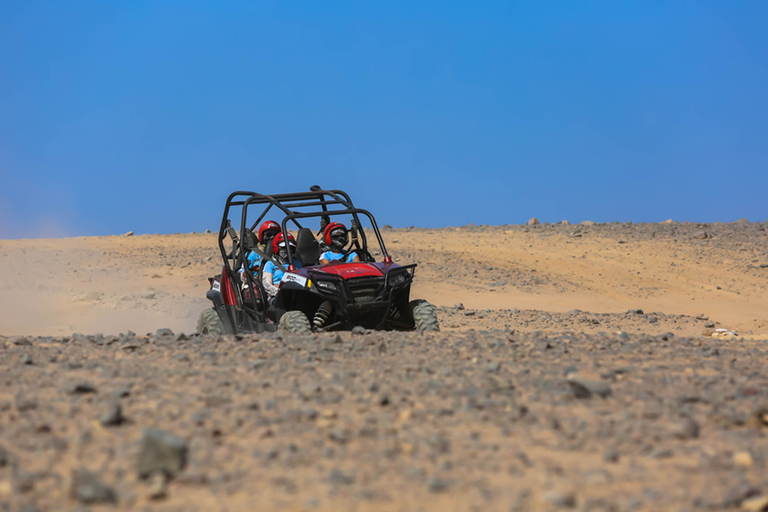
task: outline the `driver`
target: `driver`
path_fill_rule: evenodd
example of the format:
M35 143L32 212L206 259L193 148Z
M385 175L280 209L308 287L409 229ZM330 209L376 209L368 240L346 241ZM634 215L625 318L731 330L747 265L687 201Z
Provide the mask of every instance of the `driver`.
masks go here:
M324 242L330 249L321 254L319 260L320 264L327 264L333 261L340 261L345 263L356 262L360 261L359 256L353 252L345 252L345 248L349 242L349 237L347 228L342 223L334 222L327 225L324 230Z
M262 284L271 301L277 294L279 285L284 275L284 271L281 267L268 259L264 265L262 277ZM296 246L296 242L293 236L289 232L286 237L281 231L272 240L273 255L281 265L288 266L288 260L286 242L290 245L292 253L295 254ZM294 258L293 265L297 269L302 267L301 262Z

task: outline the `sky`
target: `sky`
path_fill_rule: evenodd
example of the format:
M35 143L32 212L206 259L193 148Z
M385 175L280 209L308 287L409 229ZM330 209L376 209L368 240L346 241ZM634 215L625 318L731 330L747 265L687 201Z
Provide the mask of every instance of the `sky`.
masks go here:
M436 1L202 1L198 0L66 1L0 1L0 239L187 232L218 230L225 199L235 189L271 194L306 190L312 185L348 191L357 205L372 211L380 225L429 227L520 224L535 216L542 222L658 222L664 220L703 222L768 219L768 3L763 0L724 1Z

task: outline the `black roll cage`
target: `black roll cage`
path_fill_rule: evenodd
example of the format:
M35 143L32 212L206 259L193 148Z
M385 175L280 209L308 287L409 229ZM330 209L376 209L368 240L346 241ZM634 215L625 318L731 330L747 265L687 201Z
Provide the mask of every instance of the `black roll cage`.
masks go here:
M379 245L385 262L391 261L374 217L368 210L356 208L347 193L341 190L325 190L314 184L308 192L302 192L267 195L249 191L234 191L227 198L218 237L218 245L230 279L235 279L236 269L244 268L250 286L254 285L253 274L244 261L247 250L252 250L264 258L270 260L284 270L288 270L273 258L260 250L257 245L245 248L249 235L264 219L274 206L284 214L281 224L282 232L286 233L288 221L292 222L300 229L304 228L297 220L306 218L325 217L329 220L330 216L352 215L352 243L367 251L368 244L366 235L359 218L360 214L367 217L370 222ZM257 205L266 205L263 212L250 226L246 225L248 208ZM231 224L229 214L232 207L242 207L239 235ZM293 255L289 244L287 244L288 262L289 268L293 266ZM238 298L238 303L243 304L240 286L233 286ZM224 245L228 235L232 240L232 248L229 253ZM316 211L300 212L296 208L312 208L320 208ZM359 234L362 247L356 238Z

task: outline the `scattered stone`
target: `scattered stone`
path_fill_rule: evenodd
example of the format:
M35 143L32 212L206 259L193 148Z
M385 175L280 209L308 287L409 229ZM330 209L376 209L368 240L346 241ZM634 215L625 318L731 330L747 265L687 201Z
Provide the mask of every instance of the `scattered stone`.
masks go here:
M435 493L441 493L446 491L451 487L451 482L448 480L436 477L429 480L427 487L429 491Z
M32 342L28 339L25 337L13 337L15 338L11 338L11 343L18 346L32 346Z
M154 299L156 295L156 291L153 288L149 287L141 290L140 294L139 292L139 296L140 298L149 300L150 299Z
M615 463L619 461L620 455L617 448L615 446L611 446L606 449L603 454L603 460L606 462Z
M741 510L748 512L763 512L768 510L768 495L763 494L755 497L745 499L741 504Z
M82 468L73 473L72 489L71 494L73 498L84 504L117 503L117 496L114 490L99 480L96 474Z
M687 417L673 430L674 435L679 439L683 440L692 439L698 438L700 434L700 426L694 419Z
M134 231L128 231L121 236L124 237L129 237L134 236Z
M753 461L752 457L750 453L746 451L739 451L734 453L732 458L734 466L740 468L745 469L749 468L753 466Z
M706 328L715 328L715 323L712 321L707 321L704 326Z
M543 497L545 502L553 506L560 508L575 508L576 504L576 498L574 494L569 492L547 491Z
M360 335L365 334L365 328L364 328L361 326L355 326L351 331L352 334L355 335Z
M174 335L173 331L169 328L161 328L156 331L155 336L157 337L172 336Z
M706 239L710 237L706 231L700 231L693 234L693 236L694 239Z
M146 479L154 472L163 472L169 479L174 477L186 467L188 447L184 440L168 432L154 428L145 428L138 463L138 473L140 478Z
M527 221L527 225L532 226L537 226L541 224L541 222L535 217L532 218Z
M22 412L34 410L38 407L38 403L37 399L33 397L29 397L22 395L17 395L14 400L17 411Z
M116 426L122 424L125 420L122 413L122 408L119 399L114 399L109 401L104 412L100 418L100 423L105 426Z
M612 393L610 386L597 375L593 375L585 373L578 372L567 375L567 381L575 397L582 399L590 398L593 394L605 398L609 397Z
M2 446L0 446L0 468L6 467L10 462L11 458L11 456L9 452Z
M355 482L355 478L354 474L345 472L338 469L332 469L329 475L329 481L333 484L350 485Z
M20 358L20 364L25 365L33 365L34 363L32 358L31 355L24 353Z
M150 474L147 495L150 500L160 500L167 497L167 478L165 473L161 471L156 471Z
M84 300L89 301L99 301L103 295L99 292L95 291L91 291L91 292L86 293L84 297Z
M90 382L84 381L82 382L69 383L65 387L65 389L68 394L78 394L97 393L97 388Z

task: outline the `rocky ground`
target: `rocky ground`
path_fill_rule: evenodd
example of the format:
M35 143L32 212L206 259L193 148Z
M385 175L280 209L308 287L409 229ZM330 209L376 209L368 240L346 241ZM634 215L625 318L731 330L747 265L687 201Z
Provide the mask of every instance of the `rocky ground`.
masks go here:
M507 226L383 230L396 262L418 262L414 294L438 305L441 333L348 332L302 336L263 335L203 337L192 334L208 275L216 272L215 234L0 241L0 511L158 510L370 511L635 511L768 510L768 234L765 224L607 224Z
M151 336L0 337L4 352L0 365L0 510L371 510L628 511L763 510L768 503L768 407L765 342L639 334L588 334L468 330L436 334L364 332L285 337L276 334L213 338L160 332Z

